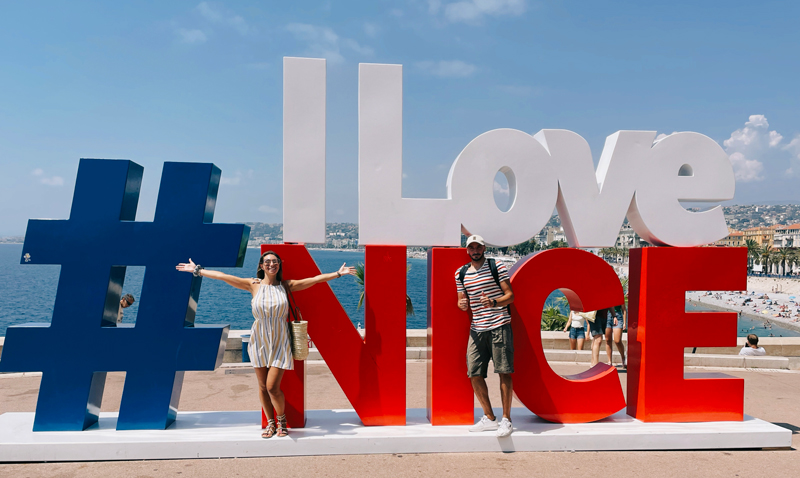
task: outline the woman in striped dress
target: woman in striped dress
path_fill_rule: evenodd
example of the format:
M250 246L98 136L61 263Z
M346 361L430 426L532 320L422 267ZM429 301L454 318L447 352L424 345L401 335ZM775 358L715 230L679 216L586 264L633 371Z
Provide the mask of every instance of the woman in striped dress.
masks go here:
M281 258L274 251L266 251L260 258L256 278L241 278L217 271L207 270L191 261L179 264L176 269L180 271L191 272L196 276L221 280L236 288L249 291L252 296L251 305L255 320L251 329L251 335L248 352L254 367L259 386L259 398L265 414L268 418L268 426L262 434L262 438L270 438L275 435L281 437L289 435L286 424L284 395L279 386L285 370L293 370L293 364L287 320L289 313L289 306L287 292L304 290L316 284L329 281L347 274L355 275L355 268L343 265L338 271L309 278L296 280L283 280ZM277 413L277 427L272 417Z

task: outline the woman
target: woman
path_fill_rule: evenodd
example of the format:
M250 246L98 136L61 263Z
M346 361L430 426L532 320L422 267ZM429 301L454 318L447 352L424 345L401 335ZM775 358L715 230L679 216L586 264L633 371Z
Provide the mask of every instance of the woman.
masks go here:
M612 340L616 344L617 348L620 353L622 361L622 367L626 369L625 345L622 341L622 334L624 329L627 329L627 307L623 304L610 309L611 315L614 318L608 322L606 330L608 361L608 365L613 365L612 358Z
M585 316L574 311L570 311L569 318L563 332L565 332L569 329L570 350L583 350L586 330L585 327Z
M355 268L344 265L336 272L323 274L311 278L283 281L281 259L274 251L268 251L260 256L257 272L257 278L242 278L216 271L208 270L190 260L175 267L179 271L190 272L199 277L221 280L234 287L251 292L252 297L251 304L255 320L252 327L248 352L254 367L259 387L259 398L265 414L268 418L268 424L261 438L270 438L274 436L284 437L288 435L285 413L285 400L280 384L285 370L294 369L287 320L289 312L288 292L304 290L316 284L329 281L347 274L355 275ZM272 417L277 414L277 427Z

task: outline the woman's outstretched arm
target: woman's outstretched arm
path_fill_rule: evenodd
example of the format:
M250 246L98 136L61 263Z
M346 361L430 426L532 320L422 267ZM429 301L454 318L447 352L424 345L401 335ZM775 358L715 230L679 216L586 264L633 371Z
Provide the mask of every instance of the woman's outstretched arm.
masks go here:
M253 279L247 278L243 278L216 271L204 269L200 269L197 274L202 277L206 277L212 279L221 280L230 285L237 288L251 292ZM184 272L194 273L196 265L190 258L188 263L181 263L176 266L176 270Z
M306 289L316 284L329 281L345 275L355 275L356 267L347 267L345 262L338 271L326 274L321 274L317 276L309 278L296 280L291 280L285 281L291 291L298 291Z

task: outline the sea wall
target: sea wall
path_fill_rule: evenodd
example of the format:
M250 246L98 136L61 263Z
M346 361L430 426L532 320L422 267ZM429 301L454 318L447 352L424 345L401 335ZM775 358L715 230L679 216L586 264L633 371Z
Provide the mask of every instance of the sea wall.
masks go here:
M563 332L542 331L542 344L548 355L548 360L559 361L571 361L584 362L584 355L589 354L590 346L588 340L584 345L584 351L570 351L568 336ZM791 363L800 363L800 337L761 337L758 344L764 347L768 356L777 357L788 357L799 358ZM702 365L690 356L695 355L722 355L733 356L737 355L746 342L746 337L737 337L737 347L689 347L684 350L687 357L686 365ZM406 338L407 358L412 359L422 359L426 358L427 336L427 329L408 329ZM232 330L229 334L223 358L223 363L241 363L242 357L242 334L248 334L250 330ZM600 356L601 362L607 359L604 345ZM615 364L619 359L619 354L615 346L613 352ZM1 355L5 337L0 337L0 353ZM627 334L623 334L622 339L627 348ZM314 349L313 359L319 354Z

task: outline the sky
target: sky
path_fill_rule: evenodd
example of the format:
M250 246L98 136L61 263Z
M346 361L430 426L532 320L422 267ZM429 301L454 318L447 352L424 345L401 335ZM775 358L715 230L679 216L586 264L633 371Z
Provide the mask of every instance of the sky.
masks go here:
M358 140L357 123L358 63L402 63L404 84L403 193L405 197L445 197L448 169L461 150L477 135L495 128L515 128L532 134L544 128L573 130L587 140L597 162L606 137L621 129L701 132L718 142L730 156L738 182L734 204L800 202L800 63L799 2L739 1L602 2L507 0L298 2L208 1L158 2L57 1L3 2L0 32L0 236L24 234L28 218L68 218L79 158L129 159L145 167L137 220L152 220L162 166L165 161L213 162L223 171L214 222L282 222L282 57L297 56L327 59L327 221L357 222Z

